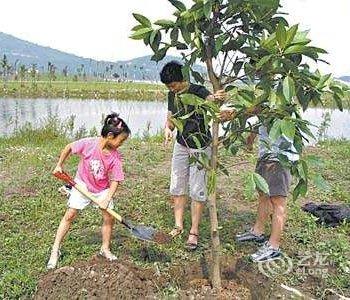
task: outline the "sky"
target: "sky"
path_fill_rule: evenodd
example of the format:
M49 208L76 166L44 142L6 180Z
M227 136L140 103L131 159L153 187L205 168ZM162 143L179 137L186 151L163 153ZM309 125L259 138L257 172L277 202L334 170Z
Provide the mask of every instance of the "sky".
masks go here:
M130 30L136 23L132 16L133 12L141 13L154 21L158 19L167 18L171 16L173 8L167 0L29 0L1 0L1 6L0 31L41 45L50 47L81 56L102 60L112 61L129 59L140 56L151 54L150 50L145 47L142 42L129 40ZM314 45L326 49L329 53L325 58L332 66L320 65L321 71L328 73L332 72L335 76L350 75L350 44L347 40L350 23L350 0L281 0L283 11L290 13L287 17L291 24L299 23L302 29L310 29L310 35ZM185 4L193 1L185 0Z

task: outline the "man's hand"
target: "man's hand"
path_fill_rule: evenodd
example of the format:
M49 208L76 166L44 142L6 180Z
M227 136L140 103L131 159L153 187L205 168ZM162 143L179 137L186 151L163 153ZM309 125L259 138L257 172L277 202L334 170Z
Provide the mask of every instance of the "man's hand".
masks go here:
M52 172L52 174L62 173L63 171L62 166L60 165L56 165L56 166Z
M236 111L234 110L224 110L220 111L218 118L219 117L221 122L225 122L229 121L233 119L236 113Z
M99 207L102 209L107 209L107 207L108 207L111 200L109 197L107 197L99 201Z
M173 136L173 132L170 128L166 127L164 131L165 143L165 145L168 145L172 140Z
M227 99L227 92L226 94L225 90L219 90L213 94L209 95L207 98L207 100L215 101L219 102L224 101Z

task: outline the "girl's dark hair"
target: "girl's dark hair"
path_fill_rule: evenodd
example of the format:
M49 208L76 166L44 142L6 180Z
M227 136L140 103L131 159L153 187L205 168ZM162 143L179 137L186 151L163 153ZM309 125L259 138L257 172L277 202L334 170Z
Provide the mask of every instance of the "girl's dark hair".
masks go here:
M107 137L109 133L114 135L112 136L115 137L123 133L124 133L130 136L131 132L128 126L123 119L119 118L119 114L115 113L111 113L105 118L103 127L101 131L102 138L103 137Z
M165 84L169 84L175 82L180 82L184 80L183 74L182 73L182 69L183 65L180 63L176 61L172 61L166 64L165 64L163 68L160 73L160 78L162 83Z

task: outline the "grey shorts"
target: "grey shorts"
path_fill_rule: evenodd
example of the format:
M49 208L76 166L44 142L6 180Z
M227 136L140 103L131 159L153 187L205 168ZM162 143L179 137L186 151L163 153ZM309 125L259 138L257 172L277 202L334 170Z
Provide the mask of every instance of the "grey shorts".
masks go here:
M289 170L284 168L278 161L271 161L258 160L255 171L265 179L269 187L270 197L277 196L287 197L291 183L292 178Z
M210 146L204 149L193 149L185 147L180 144L176 142L174 146L173 152L171 172L170 195L175 196L189 195L191 199L196 201L203 202L207 200L206 174L206 170L201 167L200 164L196 163L190 164L190 157L199 153L203 152L207 154L210 160L211 150Z

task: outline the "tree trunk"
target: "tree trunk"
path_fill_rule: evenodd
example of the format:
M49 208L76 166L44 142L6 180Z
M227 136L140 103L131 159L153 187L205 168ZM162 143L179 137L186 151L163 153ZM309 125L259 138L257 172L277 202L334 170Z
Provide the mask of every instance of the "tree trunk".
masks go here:
M220 292L221 286L220 258L221 251L220 246L220 241L218 227L218 223L216 203L217 195L217 187L216 182L218 159L219 129L219 122L214 120L212 127L212 146L211 167L213 174L215 177L214 184L208 198L209 202L209 208L211 227L212 251L212 259L211 278L211 282L214 289ZM209 51L210 47L207 47L207 58L206 63L209 77L211 82L213 86L214 93L221 89L221 84L214 71L212 61L210 50Z
M212 264L211 277L212 285L214 289L220 290L221 286L220 260L220 251L221 253L220 245L220 241L218 228L218 224L216 202L217 196L216 177L215 179L215 183L211 192L209 195L209 208L211 227L212 251ZM218 143L219 123L214 121L212 129L212 136L213 140L212 149L211 166L214 176L216 176L218 157Z

